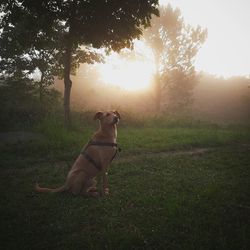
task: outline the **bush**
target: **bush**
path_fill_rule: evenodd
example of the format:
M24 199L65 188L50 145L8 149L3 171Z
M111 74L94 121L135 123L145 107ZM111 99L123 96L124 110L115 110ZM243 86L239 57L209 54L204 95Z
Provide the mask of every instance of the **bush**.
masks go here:
M43 94L43 98L42 103L38 93L38 88L36 84L30 79L26 78L18 78L10 77L3 80L0 84L0 110L1 114L0 121L0 130L11 130L24 129L30 127L39 122L50 112L57 110L61 107L61 97L59 92L53 89L47 89Z

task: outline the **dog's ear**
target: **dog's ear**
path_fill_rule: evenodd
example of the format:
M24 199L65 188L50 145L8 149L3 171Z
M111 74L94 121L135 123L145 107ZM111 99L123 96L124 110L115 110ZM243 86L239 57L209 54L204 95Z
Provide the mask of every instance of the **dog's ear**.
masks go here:
M100 119L103 113L104 112L100 112L100 111L96 113L93 119L95 120Z
M115 113L117 115L120 120L121 118L121 117L118 111L114 111L114 115Z

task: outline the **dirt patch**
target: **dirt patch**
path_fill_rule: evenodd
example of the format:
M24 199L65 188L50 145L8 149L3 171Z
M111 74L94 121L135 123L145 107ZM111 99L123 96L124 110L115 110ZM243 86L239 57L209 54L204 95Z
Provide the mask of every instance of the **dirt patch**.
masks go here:
M15 131L17 132L12 132L0 133L0 145L11 144L17 144L15 143L30 141L39 140L45 137L43 135L31 132L21 131Z
M214 148L190 148L192 149L182 150L169 150L157 152L149 152L141 154L134 156L129 156L119 157L115 160L119 163L124 163L134 161L139 158L137 157L140 156L144 156L146 157L151 156L155 156L164 157L176 155L197 155L205 153L213 149Z
M194 148L187 150L183 150L167 151L159 152L151 153L154 155L164 156L173 155L193 155L202 154L212 149L210 148Z
M196 155L200 155L208 152L214 150L218 149L222 147L233 147L236 149L240 150L243 148L249 148L250 150L250 143L246 142L247 143L232 143L224 145L211 147L197 147L188 149L178 150L168 150L156 152L144 152L140 154L131 155L127 156L118 156L116 160L115 161L119 163L125 163L138 160L138 157L143 157L147 158L149 156L159 157L163 157L183 155L191 155L189 156Z

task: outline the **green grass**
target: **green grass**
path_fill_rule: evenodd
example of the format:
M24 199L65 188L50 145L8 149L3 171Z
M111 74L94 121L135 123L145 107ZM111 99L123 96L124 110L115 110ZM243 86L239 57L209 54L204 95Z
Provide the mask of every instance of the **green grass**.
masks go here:
M1 148L0 188L1 248L6 249L250 249L250 241L250 133L247 129L211 127L165 127L161 126L147 127L119 127L119 140L122 150L118 158L112 165L109 176L111 193L110 198L89 199L63 194L36 194L33 189L33 184L37 181L44 185L54 187L61 185L75 157L95 129L89 126L69 132L57 125L48 129L41 127L36 130L44 133L44 139L37 141L5 146ZM207 152L196 154L185 154L185 152L195 148L208 148Z

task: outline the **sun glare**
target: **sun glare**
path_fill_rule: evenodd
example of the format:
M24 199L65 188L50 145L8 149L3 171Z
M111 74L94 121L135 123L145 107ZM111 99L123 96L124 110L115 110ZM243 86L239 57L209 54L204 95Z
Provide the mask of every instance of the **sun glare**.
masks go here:
M179 7L186 23L193 25L191 26L201 25L202 28L208 28L208 37L205 43L201 48L196 57L194 65L197 71L201 71L220 76L229 77L236 75L249 75L250 53L249 47L250 37L248 30L248 24L250 20L248 12L250 5L248 0L229 1L227 0L215 1L217 0L206 1L192 0L188 1L174 0L159 0L160 4L164 5L171 4L174 8ZM141 41L135 41L135 51L134 56L128 57L114 53L107 57L106 62L99 67L100 76L105 83L118 86L126 90L139 91L146 89L150 86L153 73L155 70L154 62L152 61L151 50ZM212 11L213 15L210 14Z
M131 91L137 91L144 90L149 88L154 70L154 64L151 59L150 55L150 51L142 42L137 42L135 45L135 50L133 54L135 56L126 56L115 53L112 54L106 58L106 63L101 65L100 65L99 69L102 80L106 83L112 85L121 87L123 89Z

